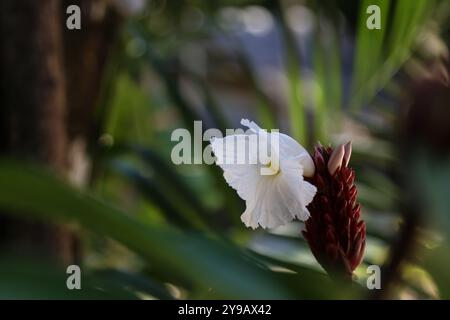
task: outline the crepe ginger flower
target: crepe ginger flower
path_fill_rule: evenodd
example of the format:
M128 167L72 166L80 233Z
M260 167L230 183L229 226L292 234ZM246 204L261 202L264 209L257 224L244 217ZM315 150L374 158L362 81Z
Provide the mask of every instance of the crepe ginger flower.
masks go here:
M351 142L333 149L329 147L317 146L313 157L316 169L314 176L307 179L317 187L317 194L308 206L311 216L306 222L303 234L309 245L314 256L324 269L331 274L337 272L351 279L354 270L361 263L365 248L366 231L365 224L360 218L360 205L356 202L357 190L354 184L355 171L348 166L352 149Z
M240 123L249 129L246 133L229 135L223 138L212 138L211 143L212 149L217 159L215 163L223 169L226 182L231 186L246 203L246 211L241 215L241 219L246 226L255 229L259 226L263 228L273 228L287 223L296 218L305 221L310 216L307 206L313 199L316 192L316 187L303 179L305 177L313 177L315 169L314 163L308 152L297 142L287 135L275 131L268 132L249 120L243 119Z

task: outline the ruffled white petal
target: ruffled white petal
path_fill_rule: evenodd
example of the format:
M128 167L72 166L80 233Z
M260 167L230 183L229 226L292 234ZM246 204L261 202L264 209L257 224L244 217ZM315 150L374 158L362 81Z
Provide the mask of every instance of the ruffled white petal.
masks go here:
M309 217L309 213L306 207L313 199L316 192L316 187L303 179L301 165L295 161L288 160L281 162L280 169L280 174L275 177L267 176L260 176L253 193L248 193L252 197L246 199L246 209L240 218L246 226L255 229L259 226L266 228L272 228L289 223L296 218L300 220L304 221Z
M315 168L313 160L305 148L299 144L296 140L285 134L276 132L270 134L274 136L279 138L279 154L280 159L288 159L295 158L299 160L303 168L303 175L311 178L314 174Z
M291 137L280 133L268 133L251 121L244 119L240 123L251 129L252 133L245 135L231 135L221 139L213 139L211 143L213 151L217 159L217 164L224 170L224 178L231 187L236 190L239 196L246 201L246 209L241 218L245 225L254 229L260 226L264 228L273 228L287 223L296 218L304 221L310 216L306 207L312 200L316 192L316 188L302 178L305 173L314 174L314 164L307 151ZM252 164L258 155L257 149L251 146L257 140L249 138L253 135L259 135L264 139L279 139L279 148L275 156L279 162L277 174L271 175L261 175L261 163ZM245 153L245 163L243 163L242 153ZM240 156L241 162L237 162Z
M260 178L259 167L254 160L257 155L251 152L252 148L250 148L250 137L247 135L231 135L224 138L217 138L212 140L211 143L212 149L217 159L216 164L222 168L224 172L224 177L226 181L232 188L236 190L238 194L242 199L246 200L250 198L257 186L257 184ZM246 164L239 164L238 159L238 154L242 155L242 152L246 153ZM245 142L248 148L241 150L237 147L244 145ZM235 142L230 143L231 139ZM248 163L256 163L252 165Z
M297 161L291 160L285 160L282 162L281 179L285 185L285 191L282 195L284 202L292 215L297 218L303 221L309 218L309 213L306 207L308 205L312 202L317 190L315 186L304 180L301 164Z
M263 131L256 123L247 119L241 119L241 125L242 125L249 128L250 129L254 132L257 133L259 131Z
M242 119L241 122L242 125L247 127L253 131L253 132L258 133L263 136L270 135L271 139L279 139L279 159L299 158L304 169L304 176L308 177L312 177L314 174L315 168L313 160L305 148L299 144L296 140L285 134L277 132L273 132L269 133L261 128L254 122L247 119Z

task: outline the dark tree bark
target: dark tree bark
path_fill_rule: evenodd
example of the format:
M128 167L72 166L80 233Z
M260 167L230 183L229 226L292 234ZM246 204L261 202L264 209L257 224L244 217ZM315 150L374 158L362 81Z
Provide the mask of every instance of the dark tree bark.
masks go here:
M119 17L105 0L0 0L0 155L12 156L49 167L75 184L85 185L89 178L89 165L88 146L91 141L96 141L97 135L94 113L99 101L106 63L118 33ZM47 258L65 265L79 259L79 246L76 237L63 226L25 220L4 212L0 214L0 253L9 252L29 257L34 255L40 258ZM66 25L66 8L73 4L80 6L82 13L82 30L67 30Z
M0 5L0 97L1 104L0 115L0 154L9 155L48 166L61 174L65 173L67 167L66 150L67 145L65 80L63 70L62 29L60 15L60 0L1 0ZM65 263L70 262L73 258L73 237L64 227L37 222L25 221L10 215L2 215L0 223L0 244L4 250L12 251L16 254L32 254Z

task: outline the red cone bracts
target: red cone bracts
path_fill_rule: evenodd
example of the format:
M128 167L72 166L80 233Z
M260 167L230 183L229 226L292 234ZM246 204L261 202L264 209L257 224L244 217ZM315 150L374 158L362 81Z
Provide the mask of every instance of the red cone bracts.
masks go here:
M354 184L355 171L348 167L351 151L351 142L333 149L329 147L316 146L313 158L315 165L315 175L307 180L317 187L317 193L308 207L311 216L305 223L305 230L302 232L309 245L314 256L324 269L330 274L340 273L346 276L352 276L355 269L360 264L364 254L366 233L365 223L360 218L360 205L356 202L357 190Z

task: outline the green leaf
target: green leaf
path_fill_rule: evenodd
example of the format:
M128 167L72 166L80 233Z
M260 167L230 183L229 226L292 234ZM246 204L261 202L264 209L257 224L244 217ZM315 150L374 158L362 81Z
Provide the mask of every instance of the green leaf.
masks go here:
M200 296L212 298L286 298L293 297L289 290L285 288L268 273L249 261L245 254L240 250L228 243L196 234L188 234L169 228L158 226L143 225L115 208L96 199L91 195L73 189L46 172L37 169L7 161L0 161L0 207L14 213L47 220L75 221L95 232L112 238L123 244L146 259L154 269L163 272L170 272L182 277L193 284Z
M114 279L110 279L106 282L91 274L85 274L83 267L81 270L81 290L74 289L70 291L67 287L66 282L69 276L64 269L41 261L20 259L15 257L7 256L0 256L0 299L71 299L139 299L136 295Z
M92 275L95 279L97 284L100 282L108 284L113 284L122 288L126 288L131 291L137 292L141 294L144 294L149 297L168 300L174 299L166 287L162 284L158 282L134 273L119 270L109 269L105 269L103 270L96 270Z
M354 76L352 86L352 97L351 106L354 110L358 110L363 104L368 102L377 94L379 90L383 89L396 72L400 69L410 56L415 43L415 40L429 15L434 4L434 0L418 0L414 1L406 0L401 0L395 1L395 10L391 15L390 12L393 8L389 7L392 1L384 0L364 0L360 5L359 24L357 38L357 46L355 54ZM365 11L370 4L378 5L381 10L381 29L369 30L366 25L366 21L368 16ZM391 16L392 20L387 22Z
M355 73L353 79L353 92L355 93L353 105L361 103L360 99L364 96L368 79L375 73L382 62L382 55L383 43L386 32L388 17L389 17L390 1L388 0L364 0L360 2L360 7L358 27L356 42L356 49L354 63L354 67ZM380 9L381 29L368 29L366 24L369 16L366 12L367 8L371 5L377 5ZM395 28L392 32L396 32Z

